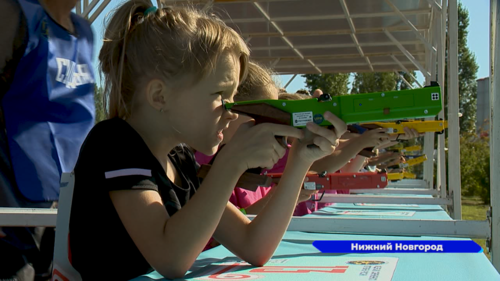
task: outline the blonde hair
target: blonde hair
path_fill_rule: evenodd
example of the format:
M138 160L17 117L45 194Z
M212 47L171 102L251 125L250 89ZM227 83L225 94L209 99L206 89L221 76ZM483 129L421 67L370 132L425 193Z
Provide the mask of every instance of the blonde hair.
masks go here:
M274 99L272 92L277 92L278 89L275 82L272 77L273 73L271 69L265 67L255 62L250 61L248 64L248 74L244 82L238 87L238 91L234 98L235 101L261 100L268 99Z
M307 95L297 93L293 94L287 93L280 93L279 95L279 99L282 100L298 100L311 99L311 97Z
M164 7L145 14L146 9L154 7L149 0L129 0L119 7L108 22L103 45L99 55L100 65L101 70L104 74L105 82L104 96L108 111L108 118L118 117L125 118L130 115L133 96L140 84L152 78L163 79L173 90L182 83L186 85L193 85L214 69L219 57L224 51L229 50L239 55L240 67L240 84L246 78L249 50L241 37L221 20L215 16L188 6L180 7ZM189 78L193 81L187 81L181 78Z

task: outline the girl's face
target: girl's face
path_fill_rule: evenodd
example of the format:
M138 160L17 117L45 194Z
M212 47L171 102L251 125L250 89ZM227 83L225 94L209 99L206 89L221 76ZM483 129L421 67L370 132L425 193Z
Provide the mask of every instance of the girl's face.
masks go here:
M224 52L219 58L214 71L211 72L199 82L192 86L186 88L177 93L168 109L169 120L172 127L176 128L178 139L182 142L207 155L213 155L224 138L223 131L228 128L230 122L237 119L239 115L229 112L223 108L223 101L232 102L239 83L240 71L240 63L238 58L234 53L228 52Z
M229 124L229 128L228 129L224 131L224 143L225 143L229 142L235 133L239 128L241 124L254 121L254 119L248 116L244 115L239 115L238 120ZM261 90L266 92L265 93L265 97L260 96L255 99L274 99L274 100L278 99L278 89L274 86L271 86Z

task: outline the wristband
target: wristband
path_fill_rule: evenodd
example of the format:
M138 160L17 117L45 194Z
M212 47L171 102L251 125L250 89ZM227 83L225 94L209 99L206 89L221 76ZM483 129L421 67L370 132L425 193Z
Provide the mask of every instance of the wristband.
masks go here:
M240 208L239 210L245 215L247 215L245 208Z

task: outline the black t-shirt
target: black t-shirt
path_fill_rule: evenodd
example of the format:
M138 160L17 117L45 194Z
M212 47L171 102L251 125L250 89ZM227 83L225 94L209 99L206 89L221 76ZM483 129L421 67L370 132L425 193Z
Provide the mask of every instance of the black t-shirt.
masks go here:
M176 185L169 180L162 166L153 155L139 134L127 123L123 120L117 118L101 122L92 129L82 147L75 169L75 183L70 221L70 243L73 266L81 273L83 280L128 280L153 270L139 251L123 225L110 199L109 192L116 190L153 190L158 191L170 216L172 216L192 197L199 185L196 175L197 166L194 156L186 146L178 146L168 155L182 180L182 187Z

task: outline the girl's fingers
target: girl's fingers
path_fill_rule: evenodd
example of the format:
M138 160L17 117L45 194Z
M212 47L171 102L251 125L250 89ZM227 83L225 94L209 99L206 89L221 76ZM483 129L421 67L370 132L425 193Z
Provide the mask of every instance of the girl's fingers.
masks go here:
M332 124L334 128L335 132L338 137L341 137L347 130L347 126L343 120L342 120L332 113L328 111L324 113L324 118Z
M333 131L326 128L320 126L314 123L311 122L306 125L306 126L308 130L312 132L312 133L322 137L328 140L333 144L338 140L338 135Z
M273 136L277 136L292 137L300 139L304 137L304 135L303 131L297 128L290 126L286 125L267 123L263 123L265 124L257 125L264 130L269 131Z
M277 151L275 149L272 154L273 167L279 160L280 158L281 160L281 158Z
M277 143L273 145L274 151L276 152L279 157L279 159L283 158L286 153L286 149L278 143Z
M318 89L316 89L313 93L313 98L319 98L322 94L323 96L323 94L322 90Z
M335 150L335 146L333 146L331 142L322 137L315 137L313 141L314 144L319 147L322 151L330 154L334 152Z

